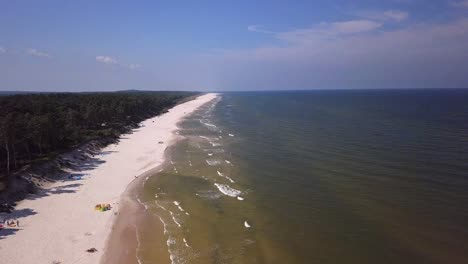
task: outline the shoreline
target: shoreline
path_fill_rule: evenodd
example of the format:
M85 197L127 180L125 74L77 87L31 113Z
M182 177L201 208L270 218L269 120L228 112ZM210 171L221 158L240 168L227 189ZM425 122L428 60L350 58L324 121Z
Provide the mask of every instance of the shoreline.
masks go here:
M138 202L138 195L143 187L147 177L158 172L163 166L164 168L166 162L165 162L152 169L138 176L138 178L131 182L119 200L121 210L118 215L114 220L112 227L112 230L106 240L103 255L99 263L104 264L112 264L141 263L138 257L138 250L140 242L138 236L138 227L142 226L145 218L146 211L142 204ZM164 236L162 224L156 228L160 231L162 237Z
M124 194L140 183L144 177L162 165L165 159L165 149L172 144L177 136L174 132L177 128L177 124L186 116L202 105L216 98L217 94L209 93L175 106L166 113L143 121L140 128L134 130L130 133L122 135L118 143L109 145L101 150L94 164L82 164L82 168L76 172L84 174L83 179L70 181L64 179L49 187L42 193L29 196L19 203L12 214L1 216L20 219L21 224L19 228L2 230L0 238L0 254L6 263L97 263L103 260L107 245L113 233L114 225L118 221L120 212L129 208ZM94 211L94 205L102 203L111 204L112 210L105 212ZM92 248L98 249L93 254L85 251Z

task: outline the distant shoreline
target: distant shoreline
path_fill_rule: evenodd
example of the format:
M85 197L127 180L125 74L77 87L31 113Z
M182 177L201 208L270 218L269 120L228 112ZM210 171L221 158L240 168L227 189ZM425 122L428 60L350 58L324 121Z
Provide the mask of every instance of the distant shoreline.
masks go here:
M12 214L6 216L10 218L18 218L22 224L12 232L1 231L0 248L2 255L2 260L6 263L51 263L55 262L68 263L99 263L104 253L107 241L119 213L126 208L125 202L121 205L121 198L123 193L142 180L144 175L153 171L164 162L164 152L176 136L173 132L177 129L177 123L184 117L205 103L215 98L217 94L206 94L198 97L193 100L180 104L172 108L165 114L143 121L140 128L135 129L129 134L122 135L120 142L105 147L96 157L96 164L92 166L83 165L79 172L84 176L80 179L58 181L45 189L44 193L29 196L17 206ZM94 210L95 204L111 204L111 211L101 212ZM86 251L93 248L98 250L90 253Z

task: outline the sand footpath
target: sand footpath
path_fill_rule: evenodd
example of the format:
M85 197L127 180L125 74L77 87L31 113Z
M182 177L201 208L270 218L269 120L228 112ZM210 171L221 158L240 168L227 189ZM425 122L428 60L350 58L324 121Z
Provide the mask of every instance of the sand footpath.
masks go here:
M195 99L176 106L163 115L143 121L141 127L128 134L122 135L118 143L110 145L103 149L99 155L95 157L96 162L92 164L83 164L82 170L76 173L85 174L81 180L69 180L59 181L48 187L47 195L32 195L18 204L14 213L8 217L20 219L20 228L0 231L0 262L5 264L54 263L70 264L81 263L99 263L114 221L119 210L119 201L127 186L139 175L160 165L164 160L164 150L176 138L174 132L177 128L177 123L199 107L215 98L216 94L211 93L200 96ZM94 210L94 206L100 203L112 204L111 211L101 212ZM90 253L85 251L94 247L98 252Z

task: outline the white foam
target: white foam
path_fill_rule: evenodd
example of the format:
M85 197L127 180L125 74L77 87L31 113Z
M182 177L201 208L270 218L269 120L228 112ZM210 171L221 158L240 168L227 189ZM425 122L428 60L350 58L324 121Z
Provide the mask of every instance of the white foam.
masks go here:
M200 119L200 123L208 127L209 129L213 130L217 130L217 126L213 124L206 122L205 122L201 120Z
M217 174L221 177L223 177L227 179L232 183L236 182L230 178L230 177L224 174L219 171L217 171Z
M195 195L202 198L209 200L214 200L220 198L222 194L221 194L218 192L210 190L206 190L208 191L201 191L196 193Z
M167 241L167 246L173 245L177 243L176 242L175 239L171 238L170 237Z
M232 166L232 164L229 160L225 160L225 161L227 164L231 164Z
M232 134L228 134L230 137L234 137L234 135Z
M158 216L163 225L164 230L164 234L167 234L168 233L167 229L167 225L164 221L161 216Z
M235 197L239 196L242 192L233 188L232 188L228 185L224 184L214 183L214 184L218 189L220 192L226 195L231 197Z
M140 248L141 244L139 236L138 228L135 224L135 228L137 243L137 250L136 248L137 255L136 253L137 262L138 264L142 264L142 263L138 255L138 252Z
M219 143L217 143L210 141L210 144L214 147L221 146L221 144Z
M170 213L173 220L175 224L179 227L181 227L181 225L176 219L172 211L169 211L169 213Z
M213 153L208 153L208 156L213 156Z
M189 160L189 164L192 168L192 163L190 159Z
M206 163L211 166L219 165L221 162L219 160L215 160L211 159L212 160L206 160Z
M244 225L246 228L250 228L251 227L247 221L244 221Z
M243 201L245 199L243 197L237 196L237 198L238 200Z
M180 211L186 213L184 214L189 215L189 213L187 212L181 207L179 202L177 201L172 202L177 206Z
M158 203L158 201L155 201L155 204L159 207L165 211L169 211L167 209Z
M185 238L183 238L183 241L186 247L190 247L187 242Z

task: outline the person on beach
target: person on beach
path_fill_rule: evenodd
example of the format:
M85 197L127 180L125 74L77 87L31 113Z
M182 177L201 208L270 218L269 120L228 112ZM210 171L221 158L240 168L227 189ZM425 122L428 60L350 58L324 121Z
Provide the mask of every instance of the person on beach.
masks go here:
M19 220L17 218L16 223L17 227L19 227Z

